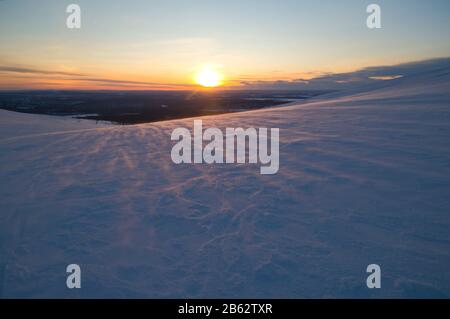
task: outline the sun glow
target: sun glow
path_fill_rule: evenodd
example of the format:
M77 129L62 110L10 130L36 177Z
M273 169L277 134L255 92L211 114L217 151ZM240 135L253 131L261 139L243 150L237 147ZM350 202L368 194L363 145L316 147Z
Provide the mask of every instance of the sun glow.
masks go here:
M210 88L220 86L222 83L222 75L218 72L208 67L206 67L200 71L196 76L195 79L196 83L204 87Z

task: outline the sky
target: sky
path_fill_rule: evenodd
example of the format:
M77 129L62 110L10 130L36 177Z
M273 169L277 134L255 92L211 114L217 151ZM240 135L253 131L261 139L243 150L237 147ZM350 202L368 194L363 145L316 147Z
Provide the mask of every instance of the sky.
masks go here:
M349 72L372 66L391 65L407 62L450 56L450 0L419 1L415 0L376 1L352 0L335 1L269 0L160 0L0 0L0 90L19 89L184 89L194 87L196 75L207 67L221 74L225 88L250 87L264 83L287 83L291 81L308 80L330 74ZM81 8L81 29L66 28L66 6L76 2ZM371 3L379 4L381 8L382 29L368 29L366 6Z

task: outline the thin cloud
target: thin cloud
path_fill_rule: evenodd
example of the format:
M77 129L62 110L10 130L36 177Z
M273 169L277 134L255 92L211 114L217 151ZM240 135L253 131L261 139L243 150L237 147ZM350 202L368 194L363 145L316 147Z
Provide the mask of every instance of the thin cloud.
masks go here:
M60 71L49 71L30 68L19 67L11 66L0 66L0 72L17 73L35 74L52 75L76 76L85 76L85 74L68 72Z
M0 73L10 73L15 74L15 76L20 74L25 75L34 75L55 76L64 76L67 78L59 78L59 80L66 81L70 81L87 82L92 83L97 85L101 84L115 86L129 86L150 87L173 88L178 88L194 86L190 84L175 84L155 82L138 81L124 80L120 80L107 78L95 77L90 76L87 74L71 72L48 70L44 70L32 68L12 66L0 66Z

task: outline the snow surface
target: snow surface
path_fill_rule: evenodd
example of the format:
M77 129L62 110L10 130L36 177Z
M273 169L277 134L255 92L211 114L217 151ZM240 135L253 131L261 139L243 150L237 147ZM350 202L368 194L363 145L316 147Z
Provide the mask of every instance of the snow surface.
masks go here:
M373 88L344 95L335 94L304 104L240 113L203 117L204 127L280 127L280 172L275 176L260 175L258 165L176 165L171 162L171 131L178 126L192 128L194 119L188 119L132 126L96 125L92 122L0 111L0 297L124 298L203 297L267 298L374 297L450 297L450 71L432 71L383 82ZM380 264L382 271L382 289L371 290L366 287L366 266L373 263ZM66 265L78 263L82 270L82 289L66 289Z

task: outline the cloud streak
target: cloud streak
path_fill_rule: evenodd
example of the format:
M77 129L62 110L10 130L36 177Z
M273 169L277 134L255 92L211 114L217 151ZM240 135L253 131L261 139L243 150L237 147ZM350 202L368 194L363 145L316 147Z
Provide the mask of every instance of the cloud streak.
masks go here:
M30 68L19 67L13 66L0 66L0 72L14 73L29 74L53 75L75 76L85 76L85 74L68 72L60 71L49 71Z
M98 77L93 77L87 74L82 73L48 70L44 70L33 68L13 66L0 66L0 74L27 75L42 75L41 81L52 76L57 76L59 81L74 81L87 83L91 83L95 86L103 85L120 86L126 87L133 86L141 88L166 88L170 89L185 88L193 85L185 84L174 84L142 81L122 80ZM60 76L64 76L64 78L60 78Z

